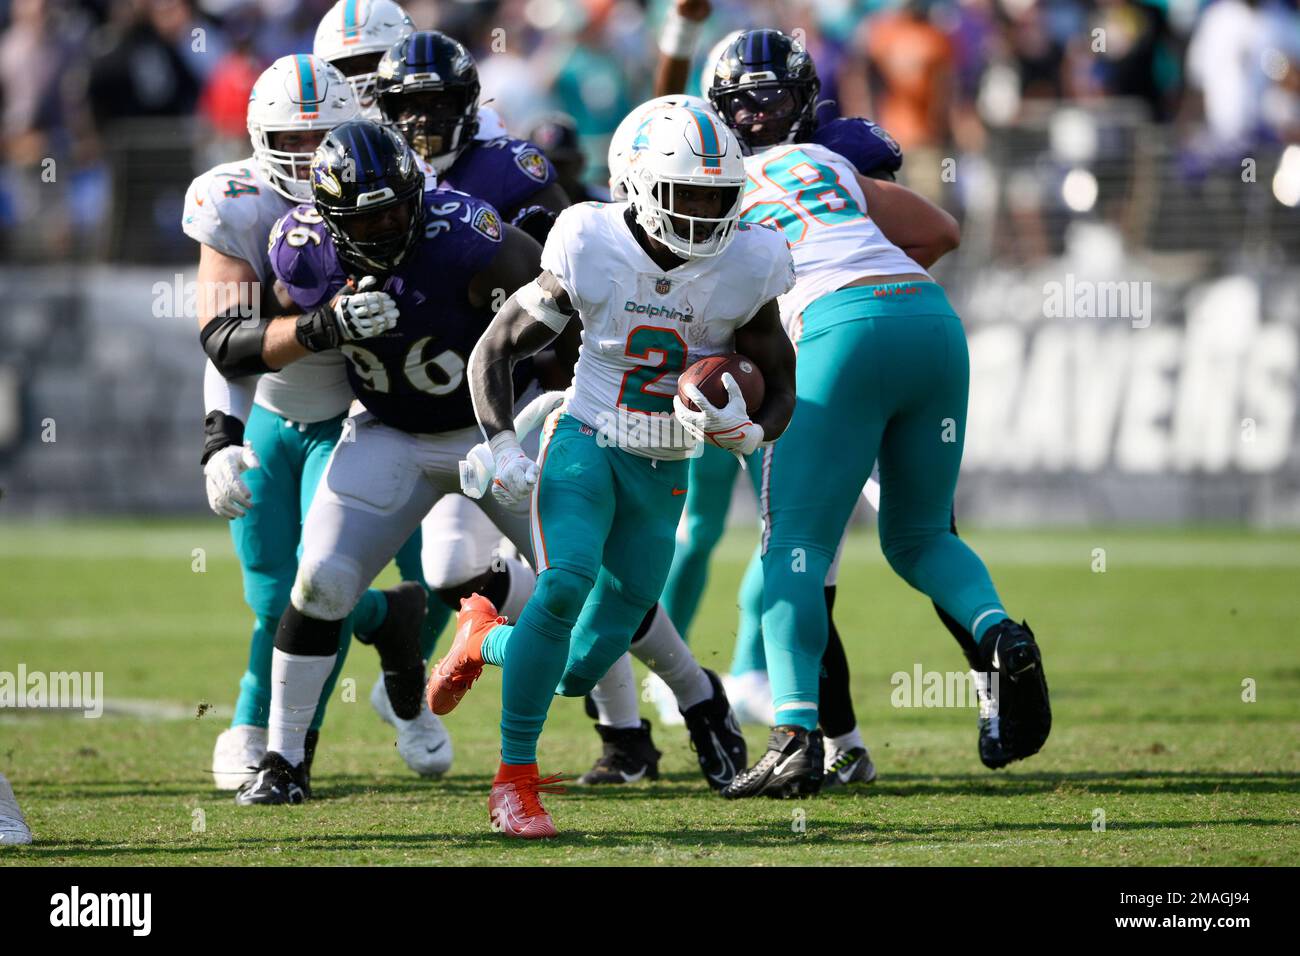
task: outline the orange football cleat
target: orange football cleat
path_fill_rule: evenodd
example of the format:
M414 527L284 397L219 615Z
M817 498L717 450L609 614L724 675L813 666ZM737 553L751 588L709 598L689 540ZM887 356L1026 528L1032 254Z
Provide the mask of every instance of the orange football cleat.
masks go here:
M557 830L550 815L541 804L539 793L562 794L566 789L558 783L564 778L558 774L539 779L537 764L521 765L509 765L502 763L493 782L489 797L489 812L493 828L507 836L528 839L549 838L557 835Z
M507 623L505 618L498 615L495 607L490 600L476 593L461 600L461 607L457 617L457 628L450 651L435 666L428 682L426 694L429 708L436 715L446 715L455 708L481 674L484 663L481 653L483 641L488 633L495 625Z

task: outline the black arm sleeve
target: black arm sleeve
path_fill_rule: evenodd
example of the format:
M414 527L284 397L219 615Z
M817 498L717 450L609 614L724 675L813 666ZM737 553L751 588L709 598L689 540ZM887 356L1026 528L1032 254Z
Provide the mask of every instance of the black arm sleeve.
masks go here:
M235 378L273 371L264 361L262 355L263 342L270 319L262 317L254 319L227 311L217 316L204 326L200 334L200 339L206 353L224 377Z

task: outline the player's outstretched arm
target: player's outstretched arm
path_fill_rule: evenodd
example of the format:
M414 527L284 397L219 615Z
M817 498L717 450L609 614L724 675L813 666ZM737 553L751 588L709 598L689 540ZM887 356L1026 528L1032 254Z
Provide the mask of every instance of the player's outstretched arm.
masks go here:
M795 405L796 359L792 344L781 323L778 302L774 298L765 303L750 321L735 332L736 352L746 356L757 365L763 376L765 387L764 401L751 419L762 428L764 442L774 441L784 432L792 417Z
M711 12L710 0L676 0L674 7L670 9L659 42L659 55L655 72L653 97L686 93L691 63L699 33Z
M927 199L899 184L857 175L858 182L863 192L869 214L887 238L917 263L927 269L941 257L957 248L960 243L960 227L951 215Z

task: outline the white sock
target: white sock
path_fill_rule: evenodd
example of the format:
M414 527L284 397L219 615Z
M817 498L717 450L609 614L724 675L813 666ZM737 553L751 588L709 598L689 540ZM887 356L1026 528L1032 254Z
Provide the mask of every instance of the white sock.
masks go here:
M325 684L335 664L337 653L326 656L307 656L286 653L277 648L273 652L271 683L272 689L268 725L267 750L279 753L293 766L301 765L305 756L304 741L318 705Z
M843 751L858 747L865 749L867 748L859 732L859 728L856 726L849 732L829 739L831 743L836 749Z
M591 695L596 707L600 725L622 729L640 728L641 723L639 711L638 689L629 654L624 654L592 688Z
M535 588L535 574L524 562L517 558L503 558L509 578L509 589L501 607L497 609L499 614L506 617L511 624L515 623Z
M713 687L704 671L695 659L661 606L657 606L650 626L646 634L631 646L632 653L660 677L669 686L677 700L679 709L684 711L697 704L713 698Z

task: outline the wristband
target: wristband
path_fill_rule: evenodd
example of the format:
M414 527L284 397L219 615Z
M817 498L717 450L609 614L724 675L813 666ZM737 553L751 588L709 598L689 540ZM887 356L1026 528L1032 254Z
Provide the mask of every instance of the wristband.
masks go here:
M659 49L662 54L672 59L692 59L699 36L704 26L703 21L689 20L681 16L674 7L668 11L659 41Z
M220 411L212 411L204 418L204 447L201 464L205 465L214 454L224 448L234 445L242 445L244 441L244 424L239 419Z
M322 352L337 348L340 340L339 330L331 307L328 303L299 317L295 326L295 337L303 347L312 352Z

